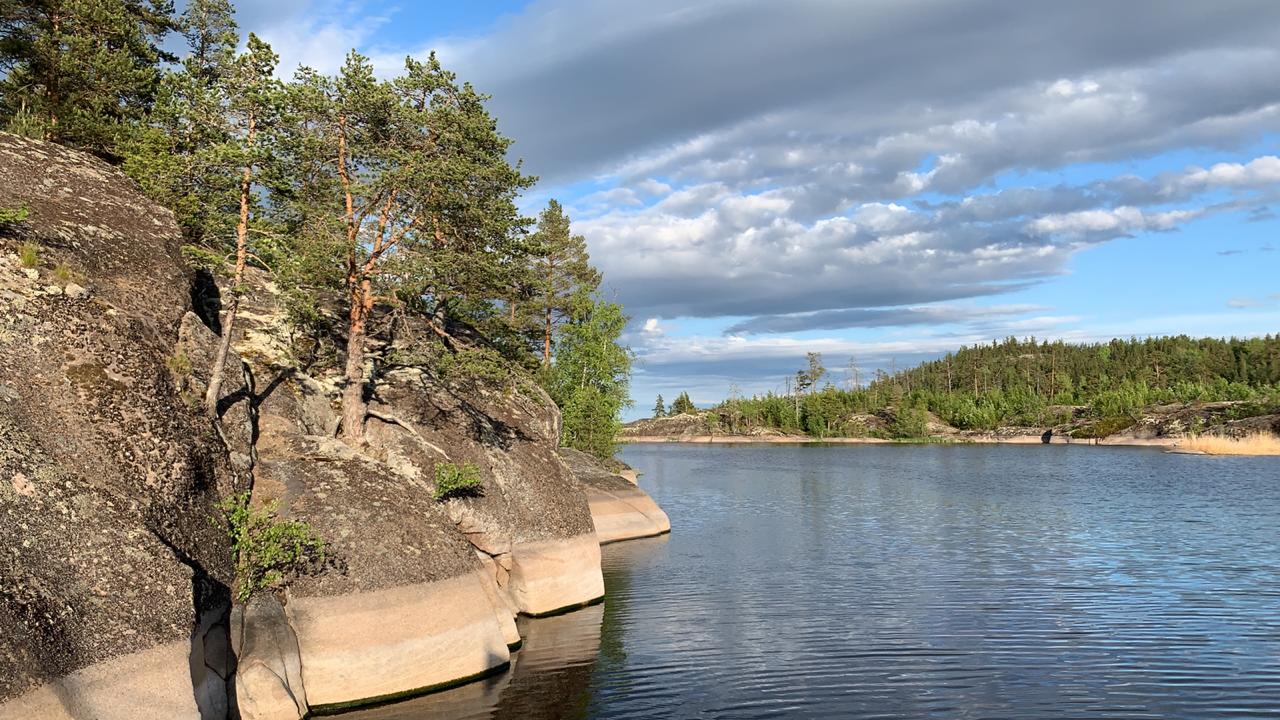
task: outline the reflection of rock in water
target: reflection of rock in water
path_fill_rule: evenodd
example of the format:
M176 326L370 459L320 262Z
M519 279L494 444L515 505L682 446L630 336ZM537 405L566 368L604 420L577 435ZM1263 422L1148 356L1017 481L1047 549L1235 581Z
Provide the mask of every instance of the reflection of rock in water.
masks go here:
M572 720L586 717L589 698L589 685L599 651L604 605L596 605L556 617L520 620L523 645L513 656L511 669L499 675L453 689L390 705L344 714L345 720L427 720L491 718L495 720Z

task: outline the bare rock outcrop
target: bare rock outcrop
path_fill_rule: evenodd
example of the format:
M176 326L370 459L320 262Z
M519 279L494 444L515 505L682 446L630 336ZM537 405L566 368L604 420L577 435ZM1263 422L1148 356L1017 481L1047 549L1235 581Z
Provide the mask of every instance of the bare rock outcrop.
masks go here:
M337 440L343 340L333 328L303 331L289 321L285 298L265 272L251 271L235 328L216 428L200 410L223 319L218 285L208 273L192 272L180 254L181 235L170 214L152 204L121 173L85 154L0 133L0 208L27 207L28 219L0 230L0 718L289 719L450 685L503 669L521 640L515 615L548 615L594 603L603 598L599 542L669 530L665 514L631 482L595 466L582 475L583 459L556 449L561 420L554 402L516 368L504 380L444 372L436 361L480 342L461 329L447 340L411 318L376 316L370 356L370 408L365 443L353 447ZM229 534L215 521L226 498L248 490L254 508L272 507L283 519L305 522L326 545L325 563L291 572L288 584L235 603ZM461 495L438 492L437 470L473 467L480 485Z
M561 448L559 452L586 494L598 539L601 544L625 540L656 536L670 532L671 528L669 518L647 493L637 487L634 481L609 468L595 457L570 448Z
M336 566L296 578L281 595L282 610L243 614L236 695L244 717L296 717L295 712L332 710L454 684L504 668L520 639L514 616L556 613L595 602L604 596L598 545L587 500L556 452L559 412L539 388L527 381L498 385L438 374L426 363L405 360L434 339L408 329L378 337L365 445L355 448L336 440L341 361L305 361L297 348L307 343L286 320L284 300L267 275L252 272L237 327L221 413L233 453L252 466L254 503L275 502L284 517L307 522L325 541ZM199 393L207 380L202 369L212 362L216 337L190 316L183 327L183 349L193 361L192 387ZM476 467L482 485L466 496L437 498L434 472L440 463ZM299 672L284 672L277 648L295 643Z
M219 498L231 489L232 476L212 428L187 403L174 376L176 331L190 304L191 277L179 254L179 232L170 215L147 202L121 174L91 157L64 148L0 133L0 207L28 209L28 219L0 235L0 550L0 718L211 718L227 714L226 681L232 670L227 625L230 574L227 538L209 522Z

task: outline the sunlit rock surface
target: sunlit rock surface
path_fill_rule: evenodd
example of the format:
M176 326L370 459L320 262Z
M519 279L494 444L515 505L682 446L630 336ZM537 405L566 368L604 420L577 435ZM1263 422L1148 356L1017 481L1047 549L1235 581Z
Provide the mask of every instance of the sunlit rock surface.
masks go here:
M0 133L0 207L26 207L30 217L0 235L0 549L0 718L223 718L227 712L226 682L233 668L227 626L230 575L228 540L211 522L218 499L233 490L232 474L211 428L186 401L181 359L174 356L177 330L190 304L192 277L180 257L180 235L171 215L148 202L122 174L90 156L60 147ZM22 267L14 251L20 242L39 247L36 267Z
M597 459L585 453L568 448L561 448L560 453L573 472L587 497L598 539L601 544L668 533L671 528L668 516L652 499L631 480L621 474L612 471ZM633 476L635 471L624 467L623 471L629 470Z

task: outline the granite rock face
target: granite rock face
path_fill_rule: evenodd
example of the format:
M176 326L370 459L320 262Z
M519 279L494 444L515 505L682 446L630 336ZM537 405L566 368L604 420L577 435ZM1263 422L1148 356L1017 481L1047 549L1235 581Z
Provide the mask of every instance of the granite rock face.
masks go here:
M598 526L609 540L668 530L665 516L634 485L615 475L583 480L558 449L559 409L521 370L511 370L505 380L442 372L440 359L480 341L459 328L451 341L410 320L377 316L369 354L370 408L365 442L353 447L336 440L344 341L334 330L301 330L288 321L286 298L264 272L250 271L227 361L217 431L199 410L224 319L218 283L184 264L172 215L148 202L124 176L99 161L64 148L0 134L0 207L28 207L27 221L0 229L0 549L0 718L293 718L453 684L503 669L521 640L515 616L552 614L598 602L603 596ZM327 547L325 563L293 572L286 586L233 605L229 539L214 520L222 500L248 490L254 508L273 507L282 518L306 522ZM437 497L436 472L443 464L476 469L481 485L467 494ZM26 242L40 246L37 267L26 267L16 251ZM342 328L338 305L319 309Z
M28 220L0 234L0 549L0 718L207 718L227 715L226 683L232 671L227 622L230 576L228 539L209 522L219 498L232 490L234 480L221 444L184 395L175 348L177 330L190 304L191 277L179 254L179 232L170 214L153 206L111 167L76 151L0 133L0 207L26 207ZM26 267L14 251L20 242L38 247L35 267Z
M275 502L284 517L305 521L323 538L334 561L332 567L296 578L282 594L283 612L272 615L276 626L258 624L258 632L295 638L301 671L296 680L273 671L240 674L237 695L264 699L262 717L287 716L291 697L298 709L329 710L442 686L501 669L510 661L509 649L521 643L514 616L555 613L598 601L603 595L599 549L586 496L556 452L560 413L540 389L517 375L512 382L499 384L437 373L431 363L409 360L437 339L412 325L398 328L397 336L375 336L370 354L376 367L364 444L354 448L336 440L341 359L309 360L307 341L286 321L285 299L265 275L251 271L236 328L221 413L233 456L252 467L254 503ZM217 338L190 314L182 325L182 347L193 360L193 388L202 391ZM482 486L466 496L436 499L435 472L440 463L476 467ZM253 648L237 653L241 666L258 665ZM260 666L279 669L271 650ZM241 714L252 718L242 701Z
M671 526L667 515L647 494L636 485L634 469L624 468L613 471L591 455L569 448L561 448L559 452L587 497L598 539L601 544L664 534L670 532Z

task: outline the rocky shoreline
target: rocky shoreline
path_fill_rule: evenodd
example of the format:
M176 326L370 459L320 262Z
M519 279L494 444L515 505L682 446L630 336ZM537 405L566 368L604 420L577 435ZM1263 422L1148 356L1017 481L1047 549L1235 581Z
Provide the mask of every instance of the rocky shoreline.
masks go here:
M638 420L625 425L617 440L622 443L811 444L957 443L962 444L1060 444L1176 447L1185 440L1200 433L1225 437L1242 437L1258 433L1280 435L1280 414L1240 415L1247 403L1226 401L1191 403L1148 407L1135 418L1128 419L1118 428L1090 416L1086 407L1061 407L1058 412L1069 417L1069 421L1052 426L1032 427L1001 427L994 430L963 430L950 426L932 414L926 414L925 436L908 438L891 438L892 410L886 411L886 415L856 415L857 425L873 432L857 437L817 437L783 432L770 428L757 427L734 432L725 432L728 422L714 411ZM708 432L708 427L715 427L717 432Z
M0 547L0 718L291 719L445 687L503 670L520 641L515 615L544 616L596 603L604 597L599 544L670 531L667 515L617 469L558 447L560 413L544 392L518 374L501 388L399 359L435 341L428 329L412 326L376 341L366 443L354 448L335 440L341 358L322 360L288 321L282 295L265 273L250 272L229 358L217 432L198 410L216 350L221 292L210 276L193 273L180 254L181 237L170 213L148 202L127 178L98 160L65 148L0 133L0 206L27 208L30 220L0 239ZM247 491L255 508L274 508L283 519L306 523L325 544L325 563L302 571L286 585L237 602L230 538L214 521L225 499ZM481 485L468 493L438 497L435 472L441 464L474 466ZM31 268L13 252L18 243L37 245L39 262Z
M1041 435L1028 434L1003 436L989 435L943 436L915 439L888 439L863 437L853 438L839 437L817 438L801 435L702 435L656 436L632 435L619 438L620 443L648 444L660 443L745 444L824 444L877 445L943 443L968 444L1046 444ZM1073 439L1066 436L1057 436L1050 439L1049 444L1062 444L1108 446L1145 446L1176 447L1179 441L1175 438L1144 438L1119 436L1096 439Z

